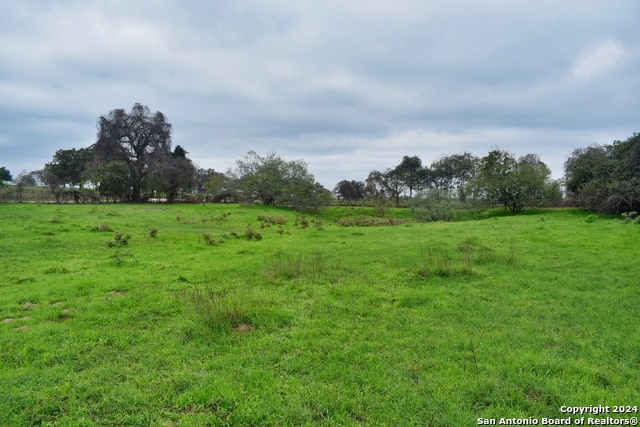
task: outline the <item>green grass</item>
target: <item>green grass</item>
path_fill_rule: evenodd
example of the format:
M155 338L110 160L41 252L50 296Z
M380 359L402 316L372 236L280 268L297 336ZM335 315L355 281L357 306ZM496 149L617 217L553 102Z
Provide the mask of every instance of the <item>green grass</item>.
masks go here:
M303 228L300 214L277 208L206 205L26 205L0 205L0 425L5 426L276 426L329 425L360 426L475 426L478 418L566 418L559 406L630 405L640 404L640 268L637 263L640 227L608 216L585 222L588 212L574 210L548 210L453 223L403 224L392 227L339 227L339 217L367 214L350 208L331 208L318 215L307 215L308 226ZM132 235L127 244L108 244L118 232ZM245 238L248 223L261 240ZM258 221L261 214L279 221ZM205 232L215 244L205 242Z

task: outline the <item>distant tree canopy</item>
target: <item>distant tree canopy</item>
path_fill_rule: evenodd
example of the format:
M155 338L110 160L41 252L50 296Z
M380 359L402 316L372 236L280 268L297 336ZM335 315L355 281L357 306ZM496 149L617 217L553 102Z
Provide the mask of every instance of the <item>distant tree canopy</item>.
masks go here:
M497 149L493 149L480 160L479 173L474 182L476 194L489 202L502 204L514 213L518 213L526 206L540 206L547 203L552 182L550 178L551 172L536 154L528 154L517 159L510 153Z
M636 133L624 141L615 141L609 145L594 145L574 150L564 164L566 189L568 194L579 206L606 213L619 213L631 211L640 211L640 134Z
M0 167L0 185L4 185L5 182L9 182L13 180L12 176L10 172L7 168L3 166L4 167Z
M61 189L66 186L82 188L87 182L91 182L96 189L96 197L105 197L114 201L141 201L143 192L165 194L167 202L171 203L179 193L191 190L196 183L196 168L187 156L188 152L179 144L171 151L171 126L162 113L158 112L152 114L148 107L136 103L130 112L120 109L113 110L107 115L98 118L97 142L88 148L61 150L57 150L52 159L37 175L43 183L50 187L58 202L62 201L59 195L70 193ZM82 192L74 191L75 201Z
M352 181L344 180L338 183L334 188L333 193L338 199L345 201L349 203L353 203L364 198L365 194L365 183L360 181L350 180Z
M251 150L242 159L237 161L235 171L230 171L228 178L234 182L244 201L248 203L258 200L265 205L291 206L296 209L304 210L313 209L326 201L327 191L320 185L315 182L315 177L308 172L306 163L302 160L286 161L275 153L270 153L265 156L261 156Z
M93 154L91 148L85 148L77 149L76 148L65 150L57 150L51 162L45 164L44 168L40 173L41 178L45 184L64 187L65 185L82 187L89 179L86 173Z

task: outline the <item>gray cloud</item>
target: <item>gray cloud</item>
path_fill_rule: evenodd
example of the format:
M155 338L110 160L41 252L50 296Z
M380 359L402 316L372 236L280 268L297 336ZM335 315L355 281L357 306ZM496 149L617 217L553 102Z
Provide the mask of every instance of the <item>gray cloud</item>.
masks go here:
M519 155L534 151L552 168L555 177L561 177L563 159L574 149L594 142L605 143L630 136L637 129L640 47L635 21L640 12L640 4L634 0L569 2L548 0L530 3L506 1L382 1L322 2L282 0L267 3L255 1L38 1L0 1L3 12L0 23L0 163L14 172L41 168L57 149L87 146L94 142L96 118L115 108L130 108L136 101L163 112L174 126L174 143L185 146L199 166L225 170L250 149L260 152L276 151L290 159L304 158L317 179L329 188L342 179L365 179L369 171L396 165L404 155L419 155L426 164L441 156L467 150L481 156L495 144Z

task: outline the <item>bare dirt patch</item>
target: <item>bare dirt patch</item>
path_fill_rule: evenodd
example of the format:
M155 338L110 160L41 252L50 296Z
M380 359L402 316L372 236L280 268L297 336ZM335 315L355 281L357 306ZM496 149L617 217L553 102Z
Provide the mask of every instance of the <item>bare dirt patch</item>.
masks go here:
M24 325L13 329L15 331L22 331L30 329L30 326L28 325Z
M15 319L11 318L7 318L2 321L4 323L11 323L15 321Z
M23 304L23 309L30 309L38 307L39 305L35 303L31 302L27 302Z
M231 330L235 331L233 332L243 333L247 333L253 331L254 329L255 328L250 325L246 324L241 324Z

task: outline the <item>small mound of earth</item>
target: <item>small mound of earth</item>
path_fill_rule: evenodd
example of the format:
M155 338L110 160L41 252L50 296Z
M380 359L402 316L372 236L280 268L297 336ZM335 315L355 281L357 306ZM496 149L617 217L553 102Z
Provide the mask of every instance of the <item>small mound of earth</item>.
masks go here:
M58 301L60 302L56 302L51 305L53 307L61 306L64 305L64 302Z
M13 329L15 330L13 331L22 331L30 329L30 326L26 325L21 326Z
M231 330L235 331L233 332L243 333L247 333L253 331L254 329L251 325L245 324L241 324Z
M7 318L2 321L4 323L11 323L15 321L15 319L11 318Z
M34 308L38 306L39 305L31 302L27 302L23 304L23 309L29 309Z
M110 294L118 296L120 295L124 295L128 292L120 290L118 291L113 291L109 292Z

